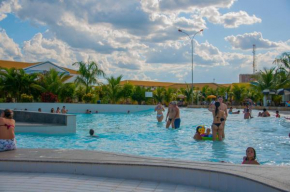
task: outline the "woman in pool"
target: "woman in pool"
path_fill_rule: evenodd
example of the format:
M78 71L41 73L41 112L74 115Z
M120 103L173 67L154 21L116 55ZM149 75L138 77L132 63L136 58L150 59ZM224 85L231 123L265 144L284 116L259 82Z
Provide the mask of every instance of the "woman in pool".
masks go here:
M220 103L219 102L215 102L215 103L210 105L208 110L212 112L213 116L212 133L213 137L213 141L217 140L216 139L216 135L218 134L219 141L223 140L222 139L222 136L224 127L222 123L222 122L226 120L225 114L224 111L223 111L219 109L220 105Z
M165 111L164 107L162 106L160 102L157 103L159 104L155 107L154 111L157 111L157 118L158 122L162 122L163 118L163 111Z
M13 112L11 111L12 110L6 109L1 113L0 122L0 152L3 151L13 150L16 149L16 143L14 130L15 126L15 121L13 118Z
M250 147L248 147L246 151L246 155L243 159L242 165L243 164L252 164L259 165L259 164L256 160L256 152L254 148Z

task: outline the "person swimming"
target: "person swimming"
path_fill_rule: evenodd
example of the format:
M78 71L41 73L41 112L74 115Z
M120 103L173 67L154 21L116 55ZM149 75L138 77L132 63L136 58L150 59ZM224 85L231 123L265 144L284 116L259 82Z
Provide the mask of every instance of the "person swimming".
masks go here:
M233 109L234 108L230 107L229 112L229 114L239 114L240 112L240 110L234 112L232 111Z
M242 165L243 164L250 164L261 165L257 162L256 157L256 152L254 148L250 147L248 147L246 151L246 155L243 159Z
M92 129L89 130L90 137L99 137L96 135L94 135L94 130Z

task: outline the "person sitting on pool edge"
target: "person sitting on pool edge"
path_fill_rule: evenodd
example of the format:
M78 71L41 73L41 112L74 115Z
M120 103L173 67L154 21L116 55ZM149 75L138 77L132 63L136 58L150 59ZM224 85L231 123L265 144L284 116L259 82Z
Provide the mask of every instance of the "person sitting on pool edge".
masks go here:
M89 131L90 136L93 137L99 137L96 135L94 135L94 131L95 130L91 129Z
M232 111L233 109L234 108L230 107L229 112L229 114L239 114L240 112L240 110L234 112Z
M256 157L256 152L254 148L250 147L248 147L246 151L246 155L243 159L242 165L243 164L250 164L261 165L257 162Z

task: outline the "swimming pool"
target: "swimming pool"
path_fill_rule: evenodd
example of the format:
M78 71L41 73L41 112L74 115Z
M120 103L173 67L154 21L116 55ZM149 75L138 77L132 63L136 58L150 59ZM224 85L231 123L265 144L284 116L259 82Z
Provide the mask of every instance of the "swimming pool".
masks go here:
M257 118L258 111L252 111L255 118L248 120L243 120L243 114L233 115L229 115L225 130L226 138L223 142L201 141L196 141L192 138L195 132L196 126L203 124L209 127L212 122L212 114L206 109L191 109L185 108L181 110L181 128L176 130L165 128L165 122L157 123L156 117L156 113L150 111L127 114L114 113L104 114L77 114L77 133L72 135L56 136L51 135L29 134L16 134L18 148L43 148L66 149L79 149L104 151L146 156L181 159L185 160L218 162L223 161L240 164L248 146L252 146L256 149L258 161L262 164L273 165L290 165L290 139L288 135L290 131L290 121L283 118L279 119L274 117L266 118ZM89 137L89 129L94 129L99 138Z

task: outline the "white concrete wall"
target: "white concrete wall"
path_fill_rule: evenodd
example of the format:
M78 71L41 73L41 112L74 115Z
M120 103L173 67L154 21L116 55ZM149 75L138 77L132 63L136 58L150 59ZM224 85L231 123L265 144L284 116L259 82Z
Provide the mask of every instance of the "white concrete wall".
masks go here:
M272 182L267 185L256 181L239 176L238 172L233 174L211 171L192 169L188 168L188 169L158 165L153 166L143 165L129 165L109 163L77 163L73 161L69 163L55 162L33 162L17 161L13 162L9 161L0 161L0 171L9 172L57 173L66 174L76 174L103 177L109 177L123 179L133 179L157 182L164 182L176 184L190 185L218 191L235 192L253 191L254 192L274 192L285 191L272 187Z
M128 111L133 112L137 112L150 110L154 110L155 106L151 105L128 105L106 104L87 104L65 103L0 103L0 108L5 109L11 109L24 110L25 108L29 111L38 111L38 108L42 108L42 112L50 112L51 108L54 108L56 112L56 109L58 107L62 108L64 105L68 111L68 113L85 113L87 109L91 110L94 114L97 110L100 113L108 113L112 112L123 113L127 113Z

